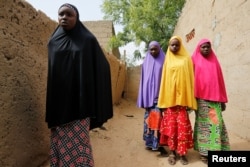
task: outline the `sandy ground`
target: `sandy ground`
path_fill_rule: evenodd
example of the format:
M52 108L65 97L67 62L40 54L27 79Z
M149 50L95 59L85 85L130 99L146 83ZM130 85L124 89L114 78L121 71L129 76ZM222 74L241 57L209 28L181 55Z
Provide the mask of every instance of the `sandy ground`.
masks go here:
M153 152L145 149L144 143L142 139L143 119L144 114L144 110L137 108L135 102L129 100L123 99L120 104L114 106L114 117L103 125L106 129L95 129L90 132L93 151L95 163L95 167L163 167L170 166L167 161L167 157L159 157L159 152ZM229 133L230 141L232 150L250 150L250 143L240 138L233 134ZM207 166L199 160L199 154L195 151L191 149L187 156L189 163L186 167L190 166L195 167L203 167ZM194 113L190 113L190 118L193 125L194 121ZM178 167L183 166L178 160L177 163L173 166ZM47 165L43 167L49 167L48 163Z

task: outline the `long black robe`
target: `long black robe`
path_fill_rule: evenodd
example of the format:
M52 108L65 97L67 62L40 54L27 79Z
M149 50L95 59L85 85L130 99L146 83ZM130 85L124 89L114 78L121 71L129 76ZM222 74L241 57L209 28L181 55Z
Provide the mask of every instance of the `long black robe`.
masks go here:
M102 126L105 122L113 116L112 95L111 83L110 66L96 38L79 20L71 31L66 31L61 27L59 25L50 38L48 45L48 77L47 88L46 111L46 120L49 128L62 125L72 121L82 119L87 117L91 117L90 129Z

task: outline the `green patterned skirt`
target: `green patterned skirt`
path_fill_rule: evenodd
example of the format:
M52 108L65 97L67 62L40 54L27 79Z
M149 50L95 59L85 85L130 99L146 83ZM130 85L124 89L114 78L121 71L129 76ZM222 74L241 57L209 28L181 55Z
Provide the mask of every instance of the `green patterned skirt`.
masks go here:
M208 156L208 151L219 151L230 150L230 147L228 135L224 121L222 116L221 105L220 103L216 102L207 101L199 99L198 102L198 109L199 110L195 111L196 116L194 130L194 149L198 151L199 151L200 154L204 156Z

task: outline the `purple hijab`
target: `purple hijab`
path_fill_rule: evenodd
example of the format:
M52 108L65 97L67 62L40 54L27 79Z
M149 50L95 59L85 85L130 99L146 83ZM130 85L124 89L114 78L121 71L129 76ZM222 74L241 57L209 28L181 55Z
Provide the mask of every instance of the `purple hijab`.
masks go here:
M165 55L165 54L161 48L159 43L155 41L151 41L149 45L147 53L142 65L140 83L139 89L137 102L137 106L141 108L146 108L151 107L156 103L157 103L160 85L162 69L164 61ZM157 46L160 50L159 54L155 59L150 53L150 48L153 46Z

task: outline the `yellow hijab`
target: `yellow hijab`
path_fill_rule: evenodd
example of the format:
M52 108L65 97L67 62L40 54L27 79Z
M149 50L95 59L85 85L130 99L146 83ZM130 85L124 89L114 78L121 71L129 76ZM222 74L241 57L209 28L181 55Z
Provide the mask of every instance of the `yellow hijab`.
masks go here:
M182 42L181 38L177 36L173 36L169 41L169 45L171 40L176 39L180 42L180 48L178 52L174 54L175 53L171 52L169 46L167 51L166 56L163 67L162 76L159 95L158 103L158 107L161 108L167 108L175 106L183 106L188 107L195 110L197 109L197 104L196 100L194 96L194 77L193 66L191 58L189 54L186 50L182 43Z

